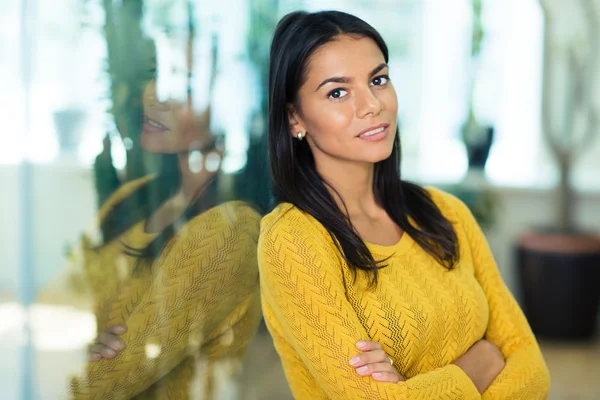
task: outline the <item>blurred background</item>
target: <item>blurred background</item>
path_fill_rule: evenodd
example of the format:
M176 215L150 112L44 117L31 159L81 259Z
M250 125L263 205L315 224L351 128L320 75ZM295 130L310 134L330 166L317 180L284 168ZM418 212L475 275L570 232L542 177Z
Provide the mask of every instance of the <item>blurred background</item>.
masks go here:
M73 305L50 305L38 300L39 294L64 268L86 229L93 223L102 204L123 185L161 170L160 160L139 146L142 129L142 98L148 79L155 79L157 98L185 101L193 89L192 108L200 113L210 108L210 127L224 149L218 169L225 178L219 190L226 191L242 181L245 199L266 210L270 203L265 136L266 130L268 55L271 36L278 19L292 10L338 9L358 15L379 30L390 48L391 76L398 94L403 178L454 192L470 206L485 231L505 281L519 301L539 339L552 376L551 399L600 399L600 339L598 335L600 278L600 0L224 0L220 2L176 0L3 0L0 5L0 116L5 125L0 146L0 254L4 256L0 276L0 394L3 399L69 399L69 380L85 368L87 346L97 334L94 314ZM248 348L237 397L248 399L291 399L278 358L263 327Z

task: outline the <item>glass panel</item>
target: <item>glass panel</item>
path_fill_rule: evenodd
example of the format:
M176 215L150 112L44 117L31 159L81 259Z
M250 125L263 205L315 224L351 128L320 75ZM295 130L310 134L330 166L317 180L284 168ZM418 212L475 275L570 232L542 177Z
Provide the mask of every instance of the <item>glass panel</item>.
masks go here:
M0 184L3 189L0 210L0 252L3 256L0 278L0 397L25 400L77 398L164 399L292 399L281 363L261 314L256 250L261 218L273 205L267 163L267 89L270 40L278 20L292 10L340 9L358 15L379 30L390 48L390 65L398 97L398 119L402 134L404 177L423 183L460 181L469 165L459 131L467 116L472 19L471 1L377 0L230 0L219 2L183 0L16 0L0 2L0 116L5 126L0 147ZM489 172L495 183L524 184L535 180L538 147L542 19L536 0L489 0L484 16L491 37L480 61L481 81L475 91L475 110L497 127L498 146L491 151ZM512 164L505 168L516 145L528 165ZM506 243L514 239L504 232L501 239ZM98 347L99 340L115 348ZM511 22L519 14L518 28Z

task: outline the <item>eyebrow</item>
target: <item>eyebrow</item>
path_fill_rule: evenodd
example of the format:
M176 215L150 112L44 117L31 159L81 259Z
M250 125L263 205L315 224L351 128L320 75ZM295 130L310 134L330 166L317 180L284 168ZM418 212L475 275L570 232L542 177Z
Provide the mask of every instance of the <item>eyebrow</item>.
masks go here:
M319 84L315 91L317 91L323 86L329 83L351 83L353 79L352 78L344 77L332 77L326 79ZM388 67L387 63L381 63L381 64L375 67L369 74L369 78L371 78L372 77L383 69L387 67Z

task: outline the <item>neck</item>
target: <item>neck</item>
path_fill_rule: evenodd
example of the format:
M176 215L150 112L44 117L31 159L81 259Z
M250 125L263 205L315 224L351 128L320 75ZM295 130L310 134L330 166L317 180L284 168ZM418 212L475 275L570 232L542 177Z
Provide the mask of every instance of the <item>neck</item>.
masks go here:
M183 197L183 198L188 204L197 195L200 190L212 176L213 174L204 169L199 172L194 172L190 170L189 161L190 152L187 152L178 154L179 167L181 178L181 186L178 195Z
M350 217L357 214L374 214L381 208L377 203L373 190L374 172L374 163L366 163L341 162L337 159L336 162L317 164L317 171L339 194L339 196L329 188L328 188L341 210L345 212L345 206Z

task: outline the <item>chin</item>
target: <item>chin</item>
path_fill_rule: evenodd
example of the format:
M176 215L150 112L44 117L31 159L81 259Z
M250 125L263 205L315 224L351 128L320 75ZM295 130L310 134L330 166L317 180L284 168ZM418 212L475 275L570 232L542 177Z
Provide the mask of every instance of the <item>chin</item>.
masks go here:
M169 145L164 143L164 140L154 140L151 138L144 136L142 136L140 143L142 149L147 152L155 154L164 154L173 153L170 150Z
M363 154L363 157L360 157L362 161L372 163L377 163L384 160L388 159L391 155L393 151L393 145L391 146L382 146L378 149L373 149L368 152L368 154Z

